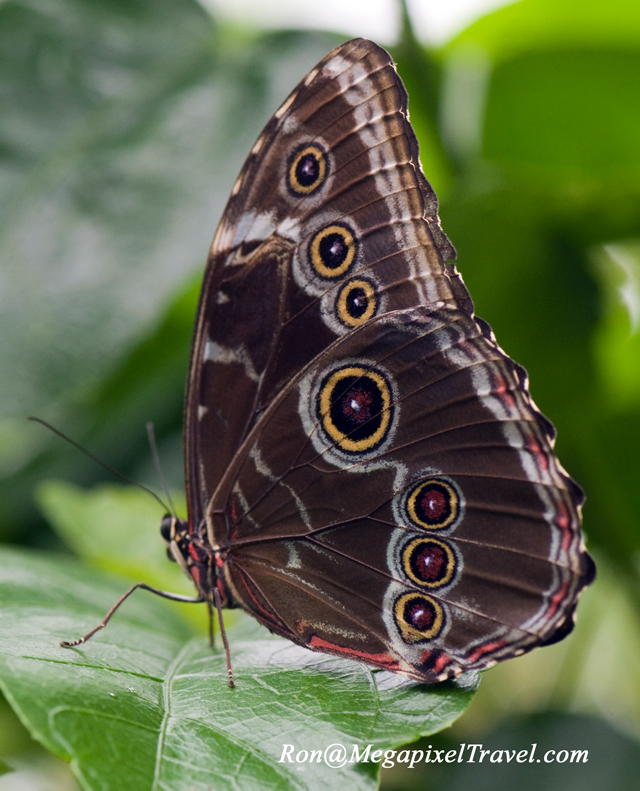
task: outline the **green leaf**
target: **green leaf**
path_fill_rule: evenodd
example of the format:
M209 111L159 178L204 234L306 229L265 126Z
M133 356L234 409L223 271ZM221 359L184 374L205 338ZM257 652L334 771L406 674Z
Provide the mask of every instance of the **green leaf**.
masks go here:
M635 0L611 0L605 4L597 0L581 0L579 5L573 0L520 0L483 17L464 30L446 46L450 50L460 47L480 48L491 55L493 62L510 58L515 54L548 48L553 49L570 48L581 46L637 47L640 36L640 7Z
M572 50L556 52L528 53L497 66L492 76L486 111L483 152L484 157L503 166L527 168L527 173L539 180L546 177L550 180L559 175L590 180L607 176L625 180L630 178L629 168L634 167L636 180L640 172L640 110L637 100L637 87L640 80L640 51L601 51L592 49Z
M71 388L84 386L87 378L102 375L151 318L170 291L204 257L211 231L205 225L210 211L198 205L193 185L185 184L187 163L196 150L203 159L214 123L198 124L194 98L200 83L216 79L209 55L213 33L211 20L195 0L106 0L71 0L23 2L0 3L0 79L5 88L0 98L0 201L0 256L3 261L7 302L1 318L2 333L28 352L27 360L7 358L13 343L0 347L0 365L15 372L0 396L0 409L16 412L41 407ZM203 226L196 247L178 247L174 235L192 236L193 215L199 208ZM203 135L185 145L181 127L189 118ZM50 343L59 350L52 356Z
M640 244L635 240L630 242L606 245L594 252L594 264L605 298L605 309L597 330L595 341L596 359L603 388L610 403L616 411L633 410L640 402Z
M142 592L126 602L104 631L79 649L63 649L57 644L94 626L123 589L116 583L65 558L4 549L0 553L0 683L5 696L33 736L55 754L70 761L83 789L94 791L132 791L234 788L324 789L344 786L353 789L375 789L377 764L348 762L336 770L323 763L295 762L299 751L323 750L333 744L343 744L350 759L353 747L386 749L435 732L451 724L467 708L477 684L476 674L435 686L421 685L390 673L372 671L364 665L313 653L274 636L247 618L228 630L237 687L227 687L224 653L211 650L204 639L190 637L188 628L158 600ZM284 745L293 745L294 763L280 761Z

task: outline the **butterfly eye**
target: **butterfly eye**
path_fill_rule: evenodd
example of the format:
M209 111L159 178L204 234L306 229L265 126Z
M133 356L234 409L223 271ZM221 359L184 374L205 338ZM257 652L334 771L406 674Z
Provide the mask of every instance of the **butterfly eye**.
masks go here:
M326 227L314 235L309 246L309 255L311 264L315 271L323 277L334 278L341 276L347 271L353 262L356 252L356 242L351 229L346 226L337 224Z
M382 442L388 432L392 418L391 393L388 383L380 373L357 366L349 366L333 372L320 389L318 404L319 417L326 432L333 441L344 451L356 453L370 450Z
M422 594L414 593L408 593L400 596L395 602L394 611L396 622L403 640L407 643L411 644L426 640L433 639L441 633L445 624L444 610L435 600Z
M320 148L314 145L310 145L305 147L296 154L291 162L288 172L288 185L295 195L308 195L315 191L325 179L328 170L326 156Z
M162 538L168 543L172 540L173 536L173 532L174 518L169 514L165 514L161 520L160 531Z
M460 513L460 496L456 488L449 482L439 479L429 479L420 483L409 493L406 503L406 509L409 519L417 526L429 529L441 529L449 527L455 523Z
M419 585L431 588L441 588L452 581L459 565L453 550L447 543L429 538L417 538L407 544L402 553L402 564L407 577Z
M374 315L377 305L376 293L373 285L367 280L358 279L348 282L340 291L337 302L338 315L343 324L352 327L362 324Z

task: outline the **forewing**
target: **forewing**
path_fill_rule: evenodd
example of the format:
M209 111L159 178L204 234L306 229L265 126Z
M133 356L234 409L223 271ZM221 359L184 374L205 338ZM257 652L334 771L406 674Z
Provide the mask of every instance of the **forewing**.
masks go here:
M267 125L241 171L214 240L204 281L195 333L186 408L187 462L192 523L200 523L204 505L208 502L242 441L283 386L328 345L372 318L393 310L421 304L449 304L471 314L471 300L453 265L445 262L456 254L439 227L436 197L421 171L415 135L407 119L407 95L388 54L371 42L357 39L334 50L300 83Z

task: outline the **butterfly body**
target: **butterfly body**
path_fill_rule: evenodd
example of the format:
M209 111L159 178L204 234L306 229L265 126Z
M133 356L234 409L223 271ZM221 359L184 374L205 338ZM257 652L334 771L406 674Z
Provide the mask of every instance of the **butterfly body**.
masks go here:
M198 308L186 404L186 455L189 519L162 530L173 556L193 579L201 596L212 603L215 588L225 606L240 606L275 632L299 644L432 682L484 667L559 638L570 631L578 596L595 572L580 538L581 492L553 456L554 430L529 397L526 373L499 348L489 327L474 316L471 298L451 261L456 252L439 226L436 197L422 173L415 136L408 120L406 93L387 52L359 38L336 49L311 71L275 114L256 143L238 179L214 239Z

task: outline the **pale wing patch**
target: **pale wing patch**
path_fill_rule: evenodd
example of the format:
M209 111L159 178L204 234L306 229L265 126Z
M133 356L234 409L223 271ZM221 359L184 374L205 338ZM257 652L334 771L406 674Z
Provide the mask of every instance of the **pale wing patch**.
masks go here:
M351 65L351 61L350 61L341 55L336 55L324 65L323 72L328 78L333 78L347 70Z
M212 246L212 250L221 251L232 250L243 242L263 241L274 233L276 222L275 211L266 211L258 213L254 211L245 211L240 217L236 224L222 222L219 227ZM232 258L228 263L235 259Z
M286 118L282 124L280 131L284 134L288 135L296 131L299 127L299 123L295 115L292 114Z
M297 92L294 92L281 106L275 113L275 117L279 119L284 115L291 106L295 100L297 96Z
M253 382L260 382L260 377L256 371L250 355L244 346L234 348L223 346L213 341L208 340L205 345L203 357L203 362L211 361L218 364L239 364L244 368L246 376Z
M318 75L319 71L316 67L311 71L310 71L304 81L304 84L307 88L315 78Z
M278 235L292 242L299 243L301 231L298 219L291 217L287 217L278 225L277 230Z

